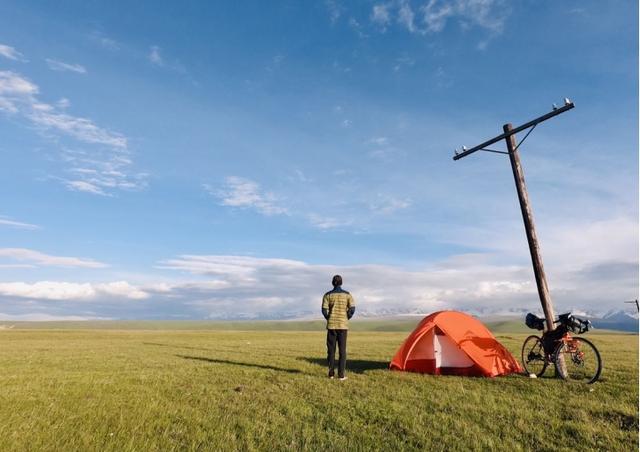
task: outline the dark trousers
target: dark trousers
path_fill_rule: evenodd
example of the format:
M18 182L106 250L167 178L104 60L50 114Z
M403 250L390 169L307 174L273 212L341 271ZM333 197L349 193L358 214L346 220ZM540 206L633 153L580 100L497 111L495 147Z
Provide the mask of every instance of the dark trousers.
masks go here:
M347 334L348 330L342 329L329 329L327 332L327 348L329 371L329 375L334 375L336 343L337 342L339 350L339 355L338 376L343 377L345 373L346 361L346 354Z

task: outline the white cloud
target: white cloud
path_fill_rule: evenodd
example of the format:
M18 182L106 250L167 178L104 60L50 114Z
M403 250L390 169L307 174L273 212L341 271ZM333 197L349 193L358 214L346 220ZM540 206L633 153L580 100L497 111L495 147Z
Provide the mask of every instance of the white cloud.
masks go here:
M96 292L119 298L123 298L139 300L148 298L149 294L143 290L125 281L115 281L117 282L103 283L94 285Z
M424 19L428 31L433 32L439 32L443 30L447 21L454 13L454 6L450 3L441 3L436 0L430 0L428 4L424 8Z
M145 188L147 175L143 173L131 174L129 168L132 164L127 138L122 134L97 125L90 119L74 116L63 111L71 105L67 98L63 98L55 105L44 103L39 100L39 87L25 77L10 71L0 71L0 111L20 115L42 132L70 137L85 145L89 145L89 149L80 151L65 149L61 152L62 161L72 166L66 170L72 174L72 178L53 177L62 181L66 187L72 190L101 195L107 194L109 189L122 189L129 190Z
M97 126L91 120L57 112L54 106L40 102L37 98L39 91L38 86L20 75L10 71L0 71L0 99L4 101L6 105L11 105L15 112L20 112L35 125L41 128L57 131L89 144L100 144L120 149L126 149L128 140L122 135Z
M406 199L402 199L391 196L385 195L378 195L377 199L369 204L370 209L375 213L385 215L389 215L403 209L405 209L411 206L411 200L407 198Z
M85 143L104 145L119 149L127 149L127 139L122 135L97 126L89 119L77 117L64 113L56 112L50 105L44 104L31 104L32 110L28 115L33 123L42 128L61 132Z
M47 58L46 61L50 69L55 71L66 72L73 72L82 74L86 74L86 68L79 64L73 64L67 63L57 60Z
M71 257L55 256L49 255L33 250L22 248L0 248L0 257L3 257L23 262L26 261L41 266L71 267L82 268L103 268L109 265L90 259Z
M4 44L0 44L0 56L16 61L20 61L25 62L26 60L23 55L14 48L10 46Z
M414 23L414 19L415 15L409 3L405 0L401 0L398 12L398 22L406 28L409 32L413 33L417 31Z
M146 187L148 175L147 173L136 173L132 174L128 171L132 161L128 158L126 153L115 154L111 152L95 152L90 153L65 149L61 156L71 167L66 171L71 175L63 180L65 186L71 190L106 196L111 196L111 190L115 189L126 190L138 190Z
M386 4L378 4L373 6L373 9L371 15L371 21L380 26L385 30L387 26L391 20L390 12L389 11L390 5Z
M163 66L164 65L164 61L162 57L160 51L162 50L157 46L152 46L148 55L148 57L149 61L155 65L159 66Z
M219 199L223 206L254 209L260 213L268 216L288 214L288 210L278 204L278 200L274 194L270 192L264 192L257 183L249 179L234 176L230 176L225 179L225 184L223 188L219 190L213 190L208 184L203 187L212 195Z
M346 288L354 293L359 311L380 314L416 312L426 313L441 309L460 309L477 312L499 312L524 309L537 310L539 305L535 282L529 265L499 265L486 255L461 255L414 270L386 265L352 265L344 266L311 264L297 260L215 255L200 256L188 255L161 262L160 268L192 273L207 279L200 285L196 283L172 286L173 294L206 311L203 315L220 317L233 316L247 317L292 316L317 312L321 295L326 289L333 274L343 274ZM609 309L605 300L615 300L633 285L634 276L628 267L621 266L617 273L606 274L591 283L585 283L592 277L593 267L585 267L556 276L552 292L558 309L577 307L599 311ZM264 300L280 300L275 304ZM610 286L602 284L606 278Z
M389 141L387 137L382 136L380 137L374 137L370 139L369 139L367 143L370 144L377 146L383 146L387 145Z
M414 66L416 61L412 58L406 55L404 55L396 59L396 63L393 68L394 72L398 72L404 67L410 67Z
M35 230L40 229L40 226L28 223L13 220L9 217L4 216L0 216L0 226L6 226L15 228L20 229L31 230Z
M52 281L42 281L34 283L16 282L0 283L0 296L9 297L14 297L41 300L63 301L92 300L102 297L119 298L138 300L148 298L149 294L134 286L124 281L98 284L86 283L79 283Z
M77 191L86 192L106 196L107 194L98 186L86 181L80 180L69 180L65 182L65 183L68 188L72 190Z
M371 16L371 21L385 31L387 26L391 24L394 20L410 33L423 34L441 32L449 21L455 20L464 28L475 26L489 31L495 34L501 33L503 29L505 20L509 13L508 5L502 0L431 0L420 2L414 7L408 0L397 0L373 5Z
M65 109L69 107L71 104L68 98L61 98L56 102L56 106L61 109Z
M110 318L102 317L67 315L53 315L45 313L14 314L0 313L0 321L76 321L99 320L110 320ZM12 324L9 328L13 328Z
M322 294L329 288L332 275L341 274L345 281L345 288L354 294L359 315L423 314L443 309L456 309L474 313L498 313L536 311L540 309L534 278L529 264L500 264L495 256L484 254L465 254L412 268L389 265L360 264L350 265L314 264L298 260L227 255L182 255L158 262L156 269L179 275L183 280L156 280L143 285L122 281L103 283L71 282L66 281L0 282L0 302L15 315L36 312L49 314L47 301L61 301L55 314L76 315L85 311L86 302L91 302L91 315L113 317L115 310L121 310L120 318L131 314L125 304L116 304L116 300L139 300L136 316L157 317L159 307L192 318L272 318L319 317L319 306ZM602 260L595 264L563 270L554 274L551 292L557 311L572 309L595 312L605 312L619 304L637 289L637 262L609 261ZM21 304L21 299L31 300L31 304Z
M331 23L335 23L341 16L344 10L337 0L325 0L325 4L328 10L331 22Z
M344 228L352 225L353 221L348 218L337 218L325 215L322 215L314 213L307 214L307 219L312 226L319 229L323 230L336 229Z
M106 36L101 32L95 31L90 34L89 38L93 41L97 43L104 48L111 51L116 51L120 49L119 43L113 39Z
M506 17L509 13L508 5L502 0L459 0L452 2L446 2L442 0L431 0L423 7L424 17L424 21L427 31L432 32L439 32L443 30L448 20L453 19L458 19L462 26L473 25L480 27L495 33L501 33L503 29Z

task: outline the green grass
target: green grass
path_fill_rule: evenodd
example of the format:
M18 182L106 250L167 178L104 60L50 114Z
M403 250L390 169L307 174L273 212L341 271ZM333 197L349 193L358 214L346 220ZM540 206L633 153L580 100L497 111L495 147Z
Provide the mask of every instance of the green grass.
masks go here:
M638 450L638 335L587 334L600 349L605 365L601 381L592 386L570 385L552 378L530 379L519 375L492 379L431 376L387 371L386 366L407 333L393 332L350 331L349 340L349 379L344 382L326 379L324 333L320 331L293 331L64 330L0 329L0 450L322 450L532 450ZM525 333L501 333L496 337L518 356Z

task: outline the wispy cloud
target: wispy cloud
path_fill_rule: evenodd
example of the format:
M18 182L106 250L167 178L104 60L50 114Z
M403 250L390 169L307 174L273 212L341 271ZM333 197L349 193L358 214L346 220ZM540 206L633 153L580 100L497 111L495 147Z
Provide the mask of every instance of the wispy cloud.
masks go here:
M415 4L407 0L396 0L373 5L370 17L371 22L384 31L394 22L398 24L409 32L418 34L437 33L443 30L449 21L456 21L463 28L474 26L487 30L495 34L501 33L503 29L505 20L509 13L509 9L503 0L455 0L451 1L439 0L431 0Z
M14 220L9 217L3 216L0 215L0 226L6 226L19 229L31 230L35 230L40 229L40 226L33 224L17 221Z
M381 27L384 32L387 27L391 21L391 16L390 12L391 4L378 4L373 6L371 17L371 21Z
M409 32L414 33L418 30L414 22L415 15L408 1L404 0L405 1L400 1L398 11L397 21L406 28Z
M45 103L39 100L40 89L37 85L21 75L10 71L0 71L0 111L21 116L40 131L70 137L86 145L91 145L90 150L74 151L64 149L61 154L63 161L72 166L67 170L73 178L53 178L61 180L68 189L102 195L110 189L137 189L146 187L146 173L130 174L129 168L132 163L126 137L122 134L97 125L91 119L74 116L64 111L71 103L63 97L56 105Z
M0 55L8 59L16 61L27 62L23 55L14 48L10 46L4 44L0 44Z
M329 215L323 215L315 213L311 213L307 215L307 219L312 226L321 230L340 229L348 227L353 225L353 221L349 218L339 218L333 217Z
M268 216L288 214L288 210L279 205L277 197L273 193L264 191L260 188L259 184L252 180L234 176L230 176L225 179L225 183L223 187L219 189L214 189L210 186L205 184L203 187L212 195L219 199L221 205L225 206L249 209L253 209L260 213Z
M38 101L39 87L28 79L14 72L8 71L0 71L0 98L3 102L0 107L5 106L4 110L10 113L20 113L38 127L56 131L72 137L80 141L91 144L100 144L120 149L127 149L127 140L123 135L98 126L89 119L74 116L58 111L55 106Z
M162 56L160 47L156 46L151 46L150 49L149 53L147 57L151 63L158 66L162 66L164 65L164 61Z
M64 109L68 108L71 104L71 102L66 98L61 98L56 102L56 106L59 108L64 110Z
M88 36L91 40L97 43L102 47L108 50L112 51L116 51L120 49L120 44L115 40L98 31L94 31Z
M412 202L409 198L399 198L392 196L379 194L377 198L368 205L371 211L377 214L385 215L389 215L401 210L405 209L411 206Z
M50 255L33 250L22 248L0 248L0 257L6 258L21 262L26 262L41 266L65 267L84 268L103 268L108 267L108 265L91 259L72 257L56 256Z
M78 150L64 149L61 155L63 160L70 166L66 171L68 175L62 180L66 187L71 190L106 196L111 196L114 189L132 191L147 188L148 174L143 172L133 173L128 169L133 163L126 153L101 152L97 151L89 152Z
M414 66L416 62L415 59L405 55L402 56L396 59L396 63L393 67L393 71L395 72L399 72L403 67L408 68Z
M385 146L389 143L389 139L387 137L383 136L378 136L380 137L373 137L367 141L367 144L371 144L377 146Z
M329 13L329 17L331 21L331 23L335 23L342 15L344 11L344 7L336 0L325 0L325 4Z
M83 180L66 180L65 185L70 189L76 191L86 192L94 194L106 196L108 194L99 186Z
M73 64L67 63L57 60L47 58L46 61L50 69L55 71L66 72L73 72L82 74L86 74L86 68L79 64Z

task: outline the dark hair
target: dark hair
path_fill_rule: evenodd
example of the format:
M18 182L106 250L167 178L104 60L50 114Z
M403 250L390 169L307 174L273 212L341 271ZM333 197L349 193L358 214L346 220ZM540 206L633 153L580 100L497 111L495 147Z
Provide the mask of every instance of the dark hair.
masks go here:
M334 287L341 286L343 282L342 279L343 278L339 275L335 275L332 280L332 284Z

